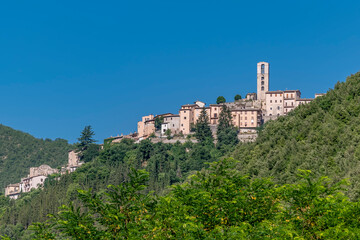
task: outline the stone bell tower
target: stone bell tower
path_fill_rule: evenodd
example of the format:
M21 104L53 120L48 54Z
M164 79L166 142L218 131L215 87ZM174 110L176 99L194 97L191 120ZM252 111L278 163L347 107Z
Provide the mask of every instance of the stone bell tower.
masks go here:
M268 90L269 92L269 63L265 62L259 62L257 65L257 99L262 101L265 102L265 94Z

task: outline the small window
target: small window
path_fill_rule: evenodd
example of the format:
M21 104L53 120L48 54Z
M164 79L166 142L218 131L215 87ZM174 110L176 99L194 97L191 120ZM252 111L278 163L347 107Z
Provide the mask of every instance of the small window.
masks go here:
M183 118L186 119L186 117Z
M264 76L263 77L262 75L261 80L264 80Z
M262 64L261 67L261 74L264 74L265 72L265 64Z
M245 120L247 120L247 117L245 117Z
M180 125L183 126L183 124Z
M272 100L270 100L270 103L272 103Z
M275 100L275 103L277 103L277 100Z
M264 85L264 81L263 82L262 80L261 85Z
M270 97L272 97L272 94L270 94Z
M277 109L280 110L280 106L278 106Z
M292 107L293 106L293 102L291 102Z
M264 91L264 87L262 85L261 90L262 91Z
M272 107L270 107L270 110L272 110Z
M175 126L173 123L173 128Z
M282 101L283 100L280 100L280 104Z
M214 117L217 118L217 113L214 113Z

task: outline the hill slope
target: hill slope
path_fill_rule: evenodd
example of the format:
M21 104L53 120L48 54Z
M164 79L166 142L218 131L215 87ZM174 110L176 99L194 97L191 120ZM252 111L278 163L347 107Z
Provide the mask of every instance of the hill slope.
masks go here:
M288 115L266 124L255 143L240 145L231 156L240 161L238 168L244 173L256 177L273 177L277 183L289 183L294 182L297 169L305 169L312 170L317 176L326 175L336 180L344 178L349 178L351 182L349 196L357 200L360 195L360 80L360 72L347 78L346 82L339 83L323 97L319 97L309 104L300 106Z
M53 141L49 139L44 140L35 138L29 134L19 131L13 129L4 125L0 125L0 188L3 189L7 184L19 182L21 177L25 177L29 172L29 168L43 164L47 164L54 168L62 165L67 162L67 152L70 148L70 146L66 140L60 139Z

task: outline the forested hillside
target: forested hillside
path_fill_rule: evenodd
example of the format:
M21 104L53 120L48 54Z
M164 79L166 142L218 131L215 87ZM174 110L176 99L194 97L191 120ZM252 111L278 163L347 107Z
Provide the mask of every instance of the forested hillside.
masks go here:
M38 166L42 164L47 164L52 167L55 168L67 163L67 152L71 147L66 140L58 139L54 141L47 139L38 139L24 132L18 131L4 125L0 125L0 184L1 192L3 192L4 187L10 183L14 183L19 182L21 177L25 177L29 172L29 168Z
M318 176L325 175L335 180L349 178L351 182L350 189L348 193L352 199L359 199L360 189L360 79L360 72L347 78L346 82L339 82L324 96L317 98L309 104L299 106L287 116L281 117L275 121L268 122L264 127L255 143L238 145L232 156L239 161L238 168L242 173L255 177L272 177L277 183L293 183L296 178L297 169L305 169L310 170Z
M267 123L260 131L256 143L237 143L235 131L227 114L223 114L218 143L214 146L206 121L196 126L196 133L199 143L171 144L155 143L145 140L138 145L128 138L117 144L105 144L104 149L91 156L83 166L74 173L62 176L60 180L56 180L57 176L48 177L43 190L35 190L15 201L0 197L0 233L16 239L30 239L30 231L23 231L36 221L45 222L47 213L54 214L50 225L37 224L37 239L69 238L74 239L120 239L124 238L135 239L143 238L152 239L294 239L356 239L360 237L359 211L360 131L360 72L349 77L345 82L336 84L335 88L307 105L301 105L288 115ZM349 178L350 186L342 187L344 178ZM208 162L216 162L208 169ZM130 171L131 167L140 171ZM57 209L63 204L62 210ZM322 176L329 176L331 180Z

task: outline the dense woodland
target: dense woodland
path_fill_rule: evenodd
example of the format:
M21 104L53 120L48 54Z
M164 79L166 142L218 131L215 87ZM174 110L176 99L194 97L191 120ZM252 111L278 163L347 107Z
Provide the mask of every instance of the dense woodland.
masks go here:
M0 125L0 188L3 189L7 184L20 182L21 177L26 177L29 173L29 168L39 166L42 164L46 164L54 168L67 164L67 152L71 147L66 140L60 139L53 140L47 139L38 139L26 133L12 129L3 125Z
M230 125L231 115L225 110L220 117L218 143L214 145L204 110L195 129L199 143L171 144L158 143L154 144L147 140L137 144L128 139L116 144L106 144L100 152L92 142L83 156L87 163L72 174L67 174L56 180L57 176L48 177L43 190L33 191L14 201L0 196L0 235L6 235L12 239L140 239L300 239L360 239L359 179L360 137L360 72L349 77L346 82L336 84L335 88L307 105L301 105L287 116L269 122L259 130L259 137L255 143L238 143L236 139L236 129Z

